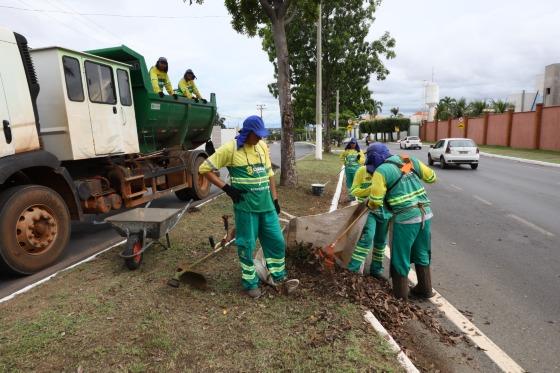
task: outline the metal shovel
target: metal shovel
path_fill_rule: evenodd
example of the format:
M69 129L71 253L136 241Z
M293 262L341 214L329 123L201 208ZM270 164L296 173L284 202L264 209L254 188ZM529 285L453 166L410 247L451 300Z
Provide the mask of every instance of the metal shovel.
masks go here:
M174 276L168 281L168 285L176 288L179 287L181 281L182 281L197 289L204 290L207 288L207 279L203 274L193 270L196 266L217 254L230 245L235 241L235 228L229 231L228 215L222 216L226 233L226 234L218 244L215 244L213 236L209 237L210 245L214 250L191 264L180 265L176 270Z

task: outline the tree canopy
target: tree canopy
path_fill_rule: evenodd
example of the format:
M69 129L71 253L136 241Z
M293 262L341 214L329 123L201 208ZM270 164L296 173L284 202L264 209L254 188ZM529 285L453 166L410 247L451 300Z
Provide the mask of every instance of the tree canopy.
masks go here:
M356 114L365 113L378 113L381 109L381 104L373 99L368 85L372 76L379 80L385 79L389 72L382 62L384 58L395 58L395 40L386 32L379 39L370 41L368 35L375 19L374 15L380 0L322 0L323 78L323 118L325 118L326 138L330 139L330 129L333 125L336 91L340 90L340 112L349 111ZM316 52L316 40L317 0L301 0L294 3L292 19L287 28L287 37L290 54L292 90L296 127L315 122ZM263 38L263 47L273 62L275 54L271 27L265 27L260 31ZM273 94L277 94L277 88L274 82L269 87ZM327 151L331 143L327 139L324 143Z

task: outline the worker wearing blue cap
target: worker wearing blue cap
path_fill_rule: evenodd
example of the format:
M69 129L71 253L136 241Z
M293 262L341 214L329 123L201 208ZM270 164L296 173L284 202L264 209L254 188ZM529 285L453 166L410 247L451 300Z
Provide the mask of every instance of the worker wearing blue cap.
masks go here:
M223 145L200 166L199 173L205 175L211 183L221 188L233 200L236 226L236 242L240 262L242 269L242 284L247 294L254 298L260 297L259 279L256 273L253 258L257 238L260 240L268 269L275 283L282 286L278 287L288 292L296 288L300 281L294 280L286 281L287 277L285 266L285 243L279 221L278 216L280 209L268 147L262 139L269 134L262 119L257 116L250 116L243 122L243 126L238 135L235 139ZM231 185L225 183L213 172L223 167L227 167L231 178Z

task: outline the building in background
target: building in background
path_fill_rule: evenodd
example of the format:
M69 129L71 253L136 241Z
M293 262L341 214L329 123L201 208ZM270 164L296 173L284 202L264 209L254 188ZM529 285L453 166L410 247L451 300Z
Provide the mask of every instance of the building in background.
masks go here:
M425 86L425 102L427 109L427 121L433 121L435 116L435 109L439 101L439 85L434 82L427 82Z
M514 106L514 111L517 112L534 111L537 103L539 103L542 101L542 97L538 91L534 92L531 92L523 90L522 92L510 94L507 98L508 103Z
M543 103L545 107L552 106L560 106L560 63L557 63L546 66L545 70L544 81L544 92Z

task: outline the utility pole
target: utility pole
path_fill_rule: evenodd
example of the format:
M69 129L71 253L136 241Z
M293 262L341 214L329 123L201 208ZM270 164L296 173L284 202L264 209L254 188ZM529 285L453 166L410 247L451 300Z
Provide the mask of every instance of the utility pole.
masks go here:
M322 26L322 11L321 2L319 2L318 9L317 36L317 78L316 85L316 140L315 159L322 160L323 145L322 144L322 31L321 33Z
M260 116L262 120L263 115L262 117L263 110L267 109L266 108L266 104L259 104L255 106L258 108L256 109L260 111Z
M335 117L336 115L335 121L336 119L336 129L338 132L339 126L339 90L337 90L336 93L336 112Z

